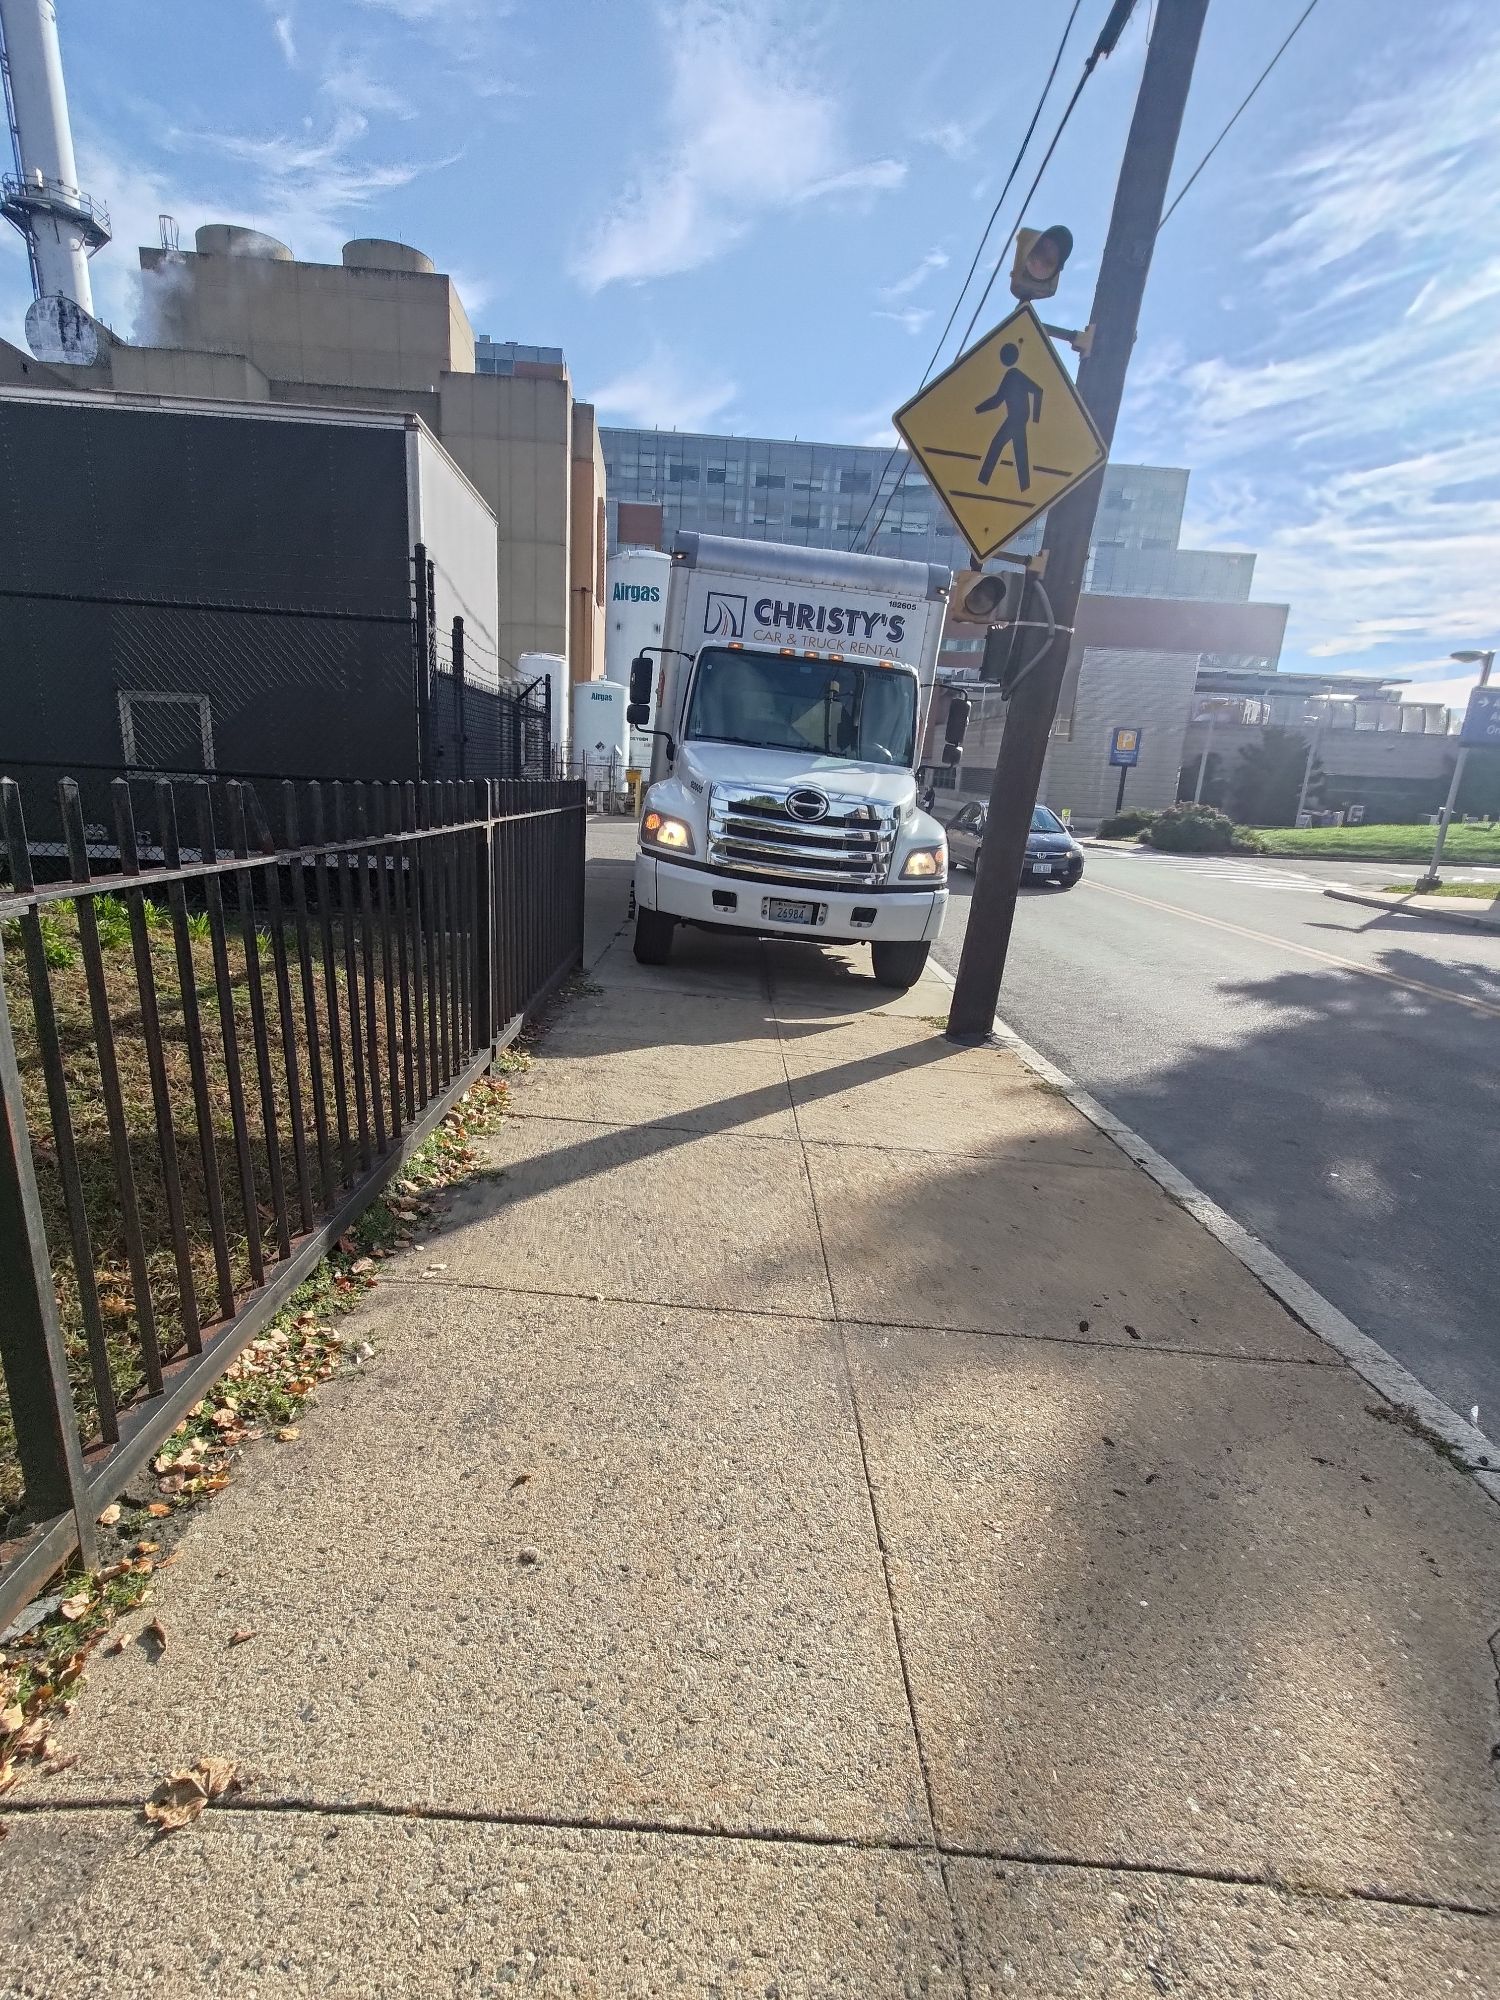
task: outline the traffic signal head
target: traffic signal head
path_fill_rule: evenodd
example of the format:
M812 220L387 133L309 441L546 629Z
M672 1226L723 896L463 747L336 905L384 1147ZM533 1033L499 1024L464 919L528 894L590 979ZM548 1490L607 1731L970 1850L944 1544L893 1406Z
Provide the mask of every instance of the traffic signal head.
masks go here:
M951 587L949 601L949 623L988 627L1003 614L1011 584L1005 576L979 570L965 570L956 576Z
M1054 225L1040 232L1023 228L1017 231L1017 248L1010 279L1010 289L1013 296L1022 301L1051 297L1055 294L1062 271L1073 248L1073 235L1064 225Z

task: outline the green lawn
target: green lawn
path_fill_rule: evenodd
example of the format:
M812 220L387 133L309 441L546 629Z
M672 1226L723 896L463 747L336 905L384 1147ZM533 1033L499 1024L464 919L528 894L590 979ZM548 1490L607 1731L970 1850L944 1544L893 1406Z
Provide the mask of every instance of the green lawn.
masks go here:
M1271 855L1425 862L1430 858L1436 829L1425 825L1399 824L1368 824L1356 826L1299 829L1267 828L1258 829ZM1500 864L1500 825L1455 824L1450 827L1444 850L1444 864Z
M1421 892L1447 897L1487 901L1494 901L1500 894L1500 883L1489 881L1485 882L1441 882L1435 890ZM1412 882L1384 884L1385 893L1408 894L1417 892L1417 885Z

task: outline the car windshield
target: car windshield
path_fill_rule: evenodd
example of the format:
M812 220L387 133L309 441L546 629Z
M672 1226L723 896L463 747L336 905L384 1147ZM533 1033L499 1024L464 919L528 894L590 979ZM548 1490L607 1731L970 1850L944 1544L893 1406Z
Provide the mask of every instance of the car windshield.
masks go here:
M688 739L732 742L910 768L915 750L916 680L910 670L725 648L706 648L699 659L685 733Z
M1067 830L1057 816L1044 806L1038 805L1032 810L1031 831L1035 833L1064 834Z

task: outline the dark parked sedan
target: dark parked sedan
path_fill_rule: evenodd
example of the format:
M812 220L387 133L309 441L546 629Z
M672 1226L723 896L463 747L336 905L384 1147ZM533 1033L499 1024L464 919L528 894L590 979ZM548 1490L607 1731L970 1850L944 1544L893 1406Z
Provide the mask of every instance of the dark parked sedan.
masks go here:
M1040 804L1034 808L1021 879L1034 885L1052 884L1065 889L1073 887L1083 875L1084 852L1055 814ZM985 825L987 808L979 802L966 806L947 827L951 867L974 870Z

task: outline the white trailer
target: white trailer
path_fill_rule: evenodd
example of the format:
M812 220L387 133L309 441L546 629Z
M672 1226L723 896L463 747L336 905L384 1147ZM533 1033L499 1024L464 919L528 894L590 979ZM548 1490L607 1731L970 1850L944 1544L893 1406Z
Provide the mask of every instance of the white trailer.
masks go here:
M877 980L905 988L919 977L947 909L945 830L920 806L915 767L940 644L951 576L937 565L681 532L674 546L662 646L633 671L631 721L642 723L655 685L652 782L643 800L635 875L636 957L646 964L664 963L679 923L826 943L870 942Z

